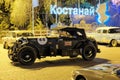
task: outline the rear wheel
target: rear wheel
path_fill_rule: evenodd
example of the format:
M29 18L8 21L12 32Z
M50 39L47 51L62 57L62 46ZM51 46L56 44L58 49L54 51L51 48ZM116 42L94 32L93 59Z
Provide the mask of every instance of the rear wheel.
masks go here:
M93 60L95 57L97 52L96 49L93 44L89 44L87 45L83 48L82 57L84 60L89 61Z
M18 60L21 64L25 65L29 65L33 64L36 58L36 52L35 51L32 47L26 46L22 48L21 48L19 52L18 53Z
M110 45L110 46L115 47L119 44L118 43L117 40L113 39L115 40L111 40Z

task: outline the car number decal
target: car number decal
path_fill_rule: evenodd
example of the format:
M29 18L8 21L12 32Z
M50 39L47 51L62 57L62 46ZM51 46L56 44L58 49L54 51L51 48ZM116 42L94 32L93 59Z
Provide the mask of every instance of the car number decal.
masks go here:
M64 46L72 46L72 41L65 41L64 44Z
M48 41L47 38L38 38L37 40L40 45L45 45L47 42Z

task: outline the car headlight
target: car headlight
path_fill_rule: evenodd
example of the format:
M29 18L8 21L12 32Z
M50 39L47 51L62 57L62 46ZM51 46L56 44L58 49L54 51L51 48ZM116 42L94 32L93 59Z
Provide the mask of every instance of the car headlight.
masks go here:
M21 37L23 38L18 39L17 42L21 44L25 44L29 42L28 41L27 38Z

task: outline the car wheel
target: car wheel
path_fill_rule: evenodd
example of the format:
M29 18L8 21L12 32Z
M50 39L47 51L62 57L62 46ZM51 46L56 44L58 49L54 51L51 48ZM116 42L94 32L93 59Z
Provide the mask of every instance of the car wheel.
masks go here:
M110 42L110 46L115 47L118 45L117 39L116 41L115 39Z
M79 76L75 79L78 80L86 80L83 76Z
M82 57L84 60L89 61L93 60L95 58L96 54L96 52L97 52L95 47L93 46L95 45L89 44L87 45L83 48Z
M34 62L36 58L36 52L35 51L32 47L26 46L24 47L23 47L19 50L18 55L18 60L21 64L26 65L32 65Z

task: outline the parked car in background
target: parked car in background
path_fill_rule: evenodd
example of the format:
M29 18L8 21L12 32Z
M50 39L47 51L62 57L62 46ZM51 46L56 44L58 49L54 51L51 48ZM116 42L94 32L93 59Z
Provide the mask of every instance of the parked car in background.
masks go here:
M95 58L96 54L97 53L101 51L99 50L95 40L88 39L86 36L84 29L82 29L71 27L66 27L64 28L59 28L54 30L56 31L49 31L52 33L47 36L43 36L27 38L21 38L16 41L13 46L9 49L8 53L8 57L14 62L16 62L16 61L24 65L29 65L33 64L37 57L39 59L44 58L48 56L52 57L59 56L63 56L61 57L68 56L71 58L76 57L79 55L81 55L84 60L89 61L93 60Z
M87 33L87 37L93 38L94 39L99 43L106 43L113 47L118 46L116 45L120 44L120 27L100 27L96 29L96 32L92 33Z
M6 31L6 34L3 38L2 36L3 46L4 49L9 49L10 45L11 47L15 41L20 38L23 37L33 36L32 32L30 31L22 30L20 31Z
M72 80L120 80L120 64L98 64L100 65L95 65L95 66L82 69L73 71L72 78Z

